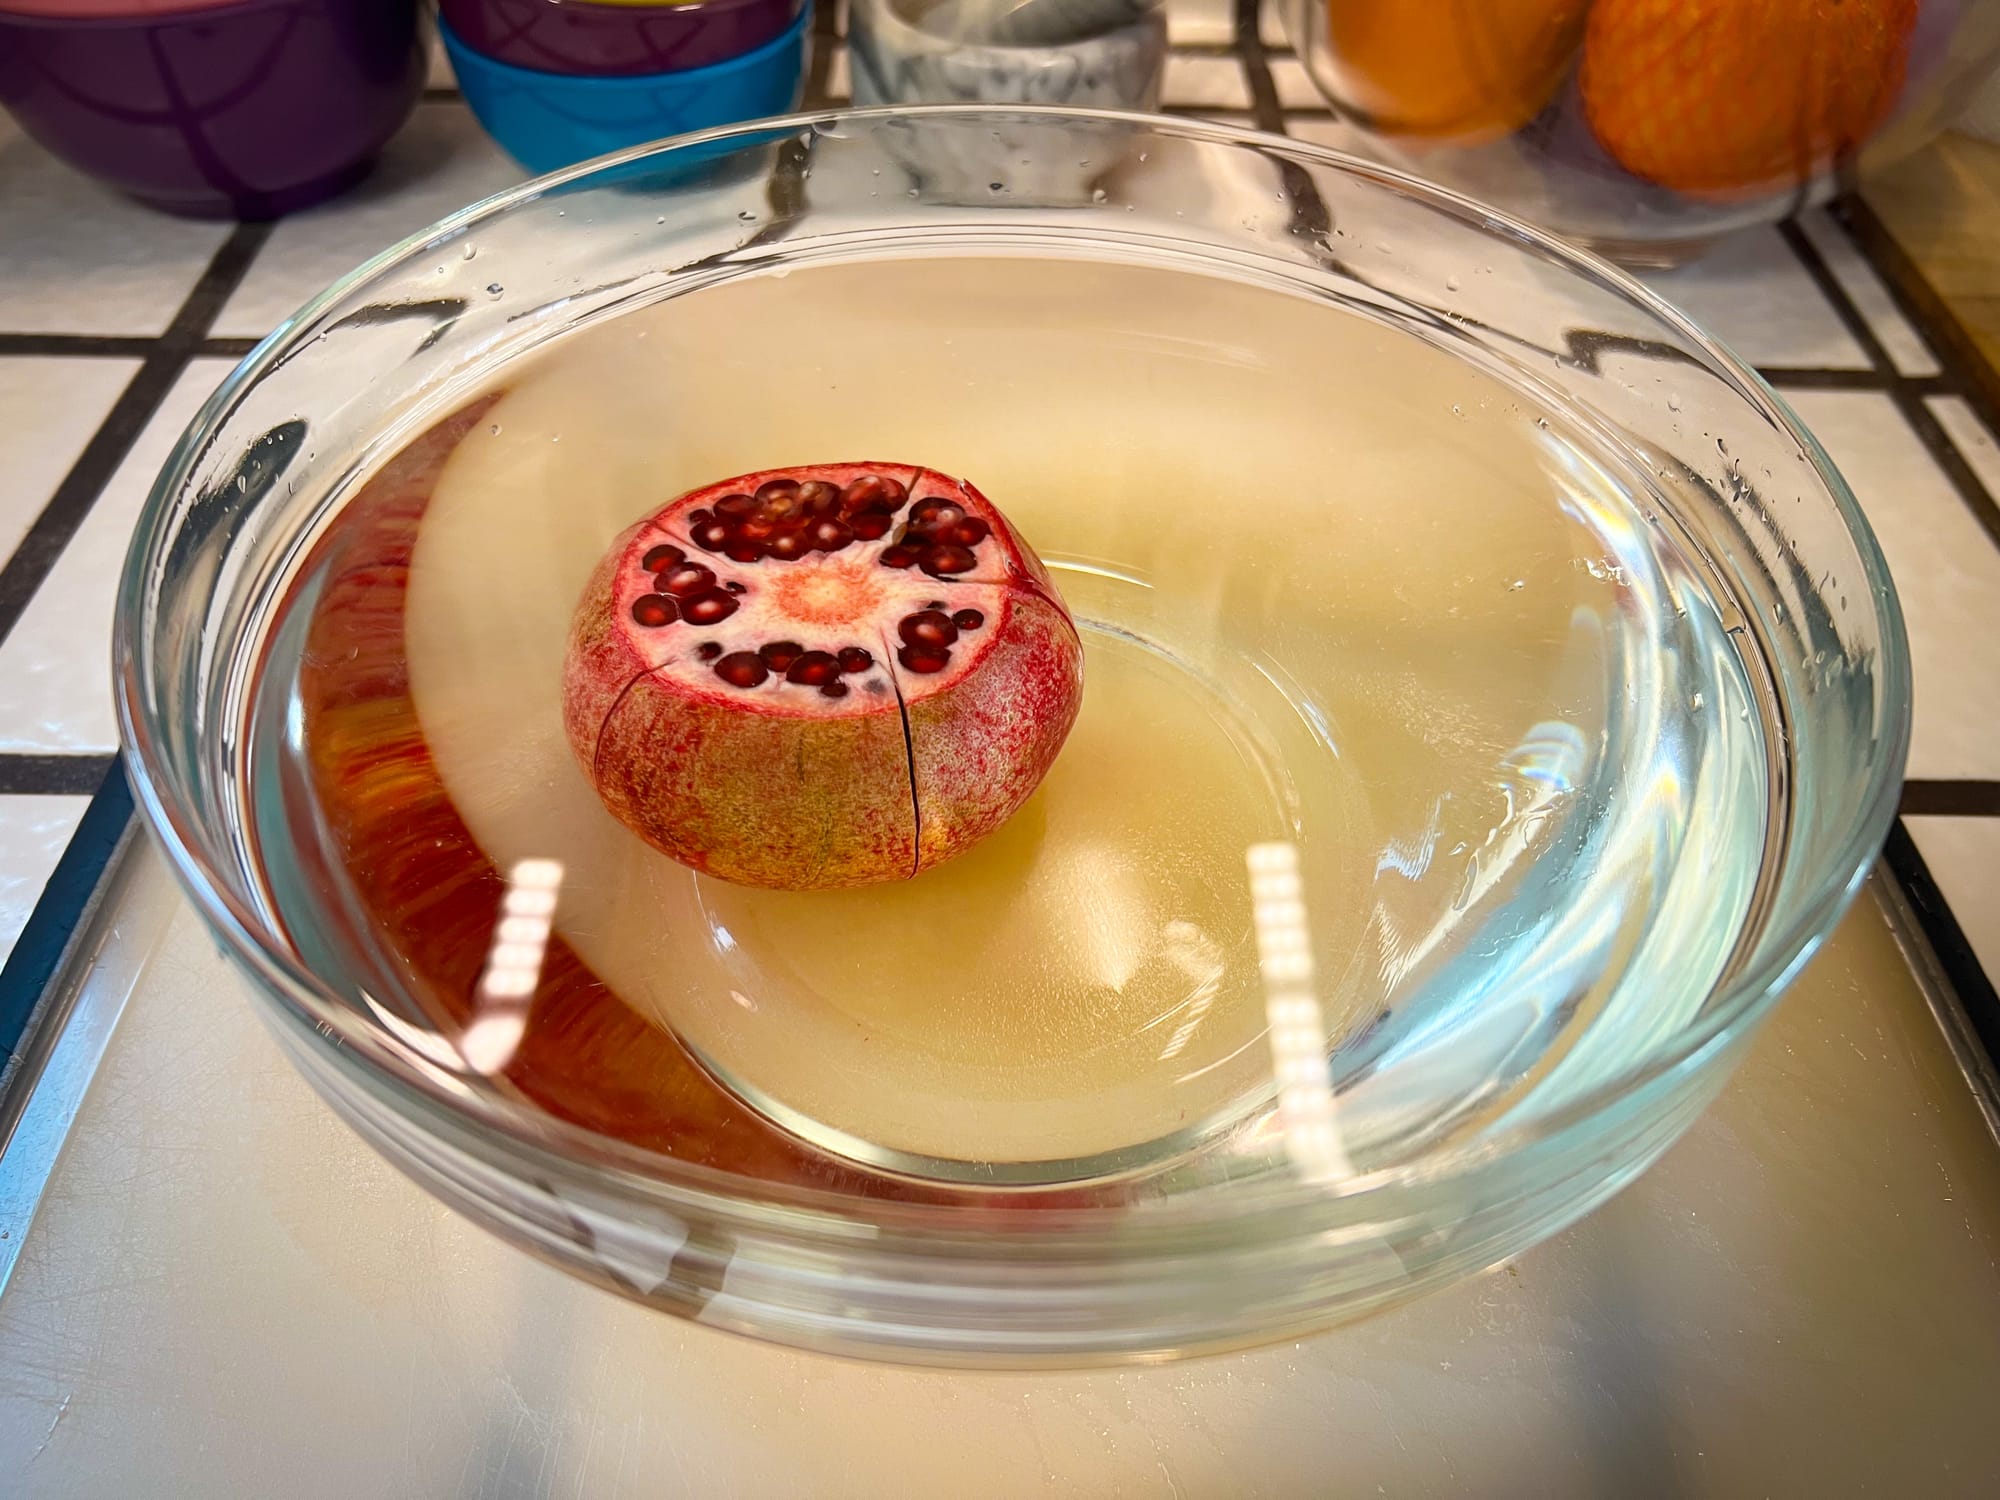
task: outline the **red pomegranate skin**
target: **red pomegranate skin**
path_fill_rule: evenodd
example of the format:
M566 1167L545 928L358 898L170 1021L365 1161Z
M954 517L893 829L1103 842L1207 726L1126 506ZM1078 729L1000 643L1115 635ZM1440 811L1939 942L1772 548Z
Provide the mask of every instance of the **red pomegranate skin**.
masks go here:
M749 886L817 890L909 878L968 849L1012 816L1046 775L1081 707L1082 653L1077 631L1044 566L996 507L969 484L907 463L808 464L743 476L684 495L619 535L590 577L574 618L565 668L565 725L572 749L609 811L648 843L695 870ZM824 511L799 521L799 493ZM815 526L823 544L797 550Z

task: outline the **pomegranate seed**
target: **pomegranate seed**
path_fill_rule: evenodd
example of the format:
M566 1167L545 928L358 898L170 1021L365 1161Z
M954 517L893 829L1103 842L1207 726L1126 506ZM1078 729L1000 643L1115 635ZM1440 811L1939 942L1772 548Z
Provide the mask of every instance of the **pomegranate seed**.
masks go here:
M759 655L769 668L776 672L784 672L805 652L805 648L797 642L783 641L767 644L760 649Z
M777 529L772 522L761 519L751 519L738 524L737 534L746 540L764 541L771 537Z
M687 524L691 528L705 524L713 519L712 512L707 509L703 508L691 512L687 519Z
M646 594L636 599L631 607L632 618L639 624L648 627L660 627L673 622L677 617L678 611L673 600L658 594Z
M767 547L768 556L783 561L795 560L810 550L809 544L804 536L795 531L772 537Z
M937 610L926 610L906 617L898 624L899 635L907 645L939 648L948 647L956 641L958 632L950 617Z
M722 520L711 520L691 529L691 536L696 545L710 552L722 550L729 542L732 529Z
M919 502L910 512L910 522L921 526L936 523L948 524L959 520L964 514L963 510L942 497L932 497Z
M874 665L872 654L863 648L849 647L841 650L838 654L838 660L842 670L847 673L859 673L869 669Z
M822 685L819 690L823 696L837 699L848 695L849 689L847 684L836 680Z
M892 512L900 507L907 495L907 490L900 482L883 476L865 475L849 483L842 493L843 510L850 515L863 509L884 508Z
M800 494L800 486L796 481L788 477L781 477L767 482L759 487L755 494L755 499L759 504L768 506L772 501L780 499L791 500Z
M698 657L704 661L713 661L721 652L721 646L713 642L704 642L697 650Z
M840 506L841 492L838 487L824 481L814 480L800 486L799 499L807 513L814 516L826 516L834 514Z
M810 534L814 545L820 550L828 552L840 550L854 540L854 533L849 527L836 520L822 519L813 526Z
M660 584L664 592L683 598L705 591L715 583L715 574L705 566L693 563L684 563L665 575Z
M968 547L976 546L989 535L989 528L986 522L976 517L965 517L940 536L940 540Z
M899 649L898 659L907 670L921 674L930 674L940 671L949 664L950 654L948 650L905 645Z
M653 547L646 552L642 560L642 569L649 573L659 573L679 564L685 560L685 553L677 547L665 543Z
M955 612L951 617L954 625L961 631L975 631L984 624L984 615L976 609L966 608Z
M817 687L830 682L839 675L840 669L835 657L830 653L815 650L805 652L788 668L785 675L788 682Z
M730 685L746 689L756 687L767 680L770 672L756 654L749 652L735 652L721 658L713 667L715 674Z
M892 518L887 514L876 511L867 511L856 514L849 524L856 538L863 541L875 541L886 535L894 525Z
M764 554L764 546L754 541L740 540L731 543L726 549L725 554L729 559L740 564L749 564L760 560ZM736 591L741 591L741 585L736 585Z
M739 607L736 597L720 590L712 590L685 601L682 605L683 618L689 623L700 626L717 624L734 614Z
M751 496L739 492L727 495L717 501L714 508L717 516L732 521L745 519L753 513L756 503Z
M885 549L880 556L879 560L882 566L900 569L911 567L917 560L919 555L915 549L896 543Z
M935 576L961 573L971 570L977 563L972 552L964 547L951 544L941 543L931 547L924 556L922 564L924 571Z

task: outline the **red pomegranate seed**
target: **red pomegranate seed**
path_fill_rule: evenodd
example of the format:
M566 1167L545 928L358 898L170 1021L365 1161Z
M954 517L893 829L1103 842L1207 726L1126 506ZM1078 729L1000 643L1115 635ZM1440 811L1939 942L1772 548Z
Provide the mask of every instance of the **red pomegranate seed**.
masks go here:
M854 533L848 526L836 520L822 519L814 524L810 533L813 544L821 551L830 552L840 550L854 540Z
M863 541L875 541L888 534L894 523L888 514L876 511L864 511L855 515L849 524L856 538Z
M948 647L956 641L958 632L950 617L937 610L925 610L904 618L898 625L899 634L906 645L939 648Z
M767 644L760 648L759 656L771 670L783 673L806 651L801 644L790 641L782 641Z
M976 517L964 517L940 536L940 540L968 547L976 546L988 536L989 530L987 523Z
M697 650L698 657L704 661L711 661L721 654L721 646L713 642L704 642Z
M701 564L685 563L665 574L659 585L664 592L683 598L705 591L715 583L714 572Z
M683 602L681 608L683 617L688 623L699 626L707 626L719 623L734 614L739 607L736 597L720 590L711 590Z
M841 492L838 487L825 481L813 480L800 486L799 499L807 513L814 516L826 516L834 514L840 507Z
M838 680L825 683L819 690L822 695L829 698L840 698L846 696L849 691L848 685Z
M906 645L899 649L898 659L907 670L921 674L930 674L940 671L949 664L950 654L948 650Z
M690 528L697 527L707 523L713 519L712 512L705 508L700 508L691 512L687 518L687 523Z
M952 614L952 623L961 631L975 631L984 624L984 615L976 609L966 608Z
M961 509L942 497L931 497L917 503L911 510L909 519L914 524L922 526L937 522L949 522L958 520L964 513Z
M892 512L901 505L907 495L907 490L899 481L879 475L865 475L848 484L842 493L843 511L850 514L863 509L885 508Z
M724 553L731 560L740 564L753 563L761 559L764 554L764 547L755 541L739 540L729 544Z
M899 544L894 544L884 550L879 559L882 566L901 569L911 567L918 559L919 554L915 549Z
M722 550L729 542L732 531L728 524L720 520L712 520L691 529L691 536L696 545L710 552Z
M809 686L819 686L830 682L839 675L840 669L836 658L830 653L815 650L805 652L797 658L785 672L786 681Z
M863 648L849 647L841 650L838 654L838 660L843 673L858 673L870 669L874 664L872 654Z
M782 476L762 484L755 493L755 500L760 504L768 505L771 501L781 498L790 499L796 497L800 491L799 483L789 477Z
M685 553L677 547L667 544L661 544L653 547L646 552L642 560L642 569L649 573L657 573L665 571L685 561Z
M677 617L678 611L673 600L658 594L648 594L637 597L631 608L632 617L638 624L648 627L659 627L673 622Z
M714 509L717 516L730 521L742 520L752 515L757 505L751 496L739 492L726 495L716 502Z
M715 663L713 670L718 677L733 686L746 689L756 687L767 680L770 672L756 654L749 652L735 652L723 657Z
M977 563L972 552L964 547L951 544L940 543L929 548L922 560L923 570L935 576L961 573L971 570Z
M781 561L792 561L806 554L811 549L808 540L799 532L789 532L771 538L767 546L768 556Z

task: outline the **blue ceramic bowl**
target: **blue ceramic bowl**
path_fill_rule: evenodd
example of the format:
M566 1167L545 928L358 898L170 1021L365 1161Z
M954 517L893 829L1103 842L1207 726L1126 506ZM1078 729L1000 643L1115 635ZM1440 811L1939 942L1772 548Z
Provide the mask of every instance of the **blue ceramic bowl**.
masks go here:
M796 108L802 93L806 36L812 10L806 6L780 37L753 51L700 68L635 76L573 76L530 70L496 61L473 50L440 19L439 28L464 98L490 135L530 172L542 174L612 151L669 136L783 113Z

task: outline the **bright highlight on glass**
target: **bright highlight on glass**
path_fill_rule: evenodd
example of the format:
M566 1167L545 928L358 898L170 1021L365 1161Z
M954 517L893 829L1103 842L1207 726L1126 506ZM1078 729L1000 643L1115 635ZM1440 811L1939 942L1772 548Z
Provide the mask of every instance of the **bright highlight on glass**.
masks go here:
M519 860L511 869L501 917L478 989L479 1010L460 1039L460 1050L470 1068L489 1075L502 1071L512 1059L525 1031L528 1013L539 979L563 873L561 862L547 859Z
M1332 1180L1352 1174L1337 1122L1329 1077L1322 1010L1311 983L1315 974L1295 845L1279 841L1250 845L1246 851L1260 968L1263 979L1274 1075L1280 1086L1279 1115L1288 1155L1301 1174L1312 1180Z

